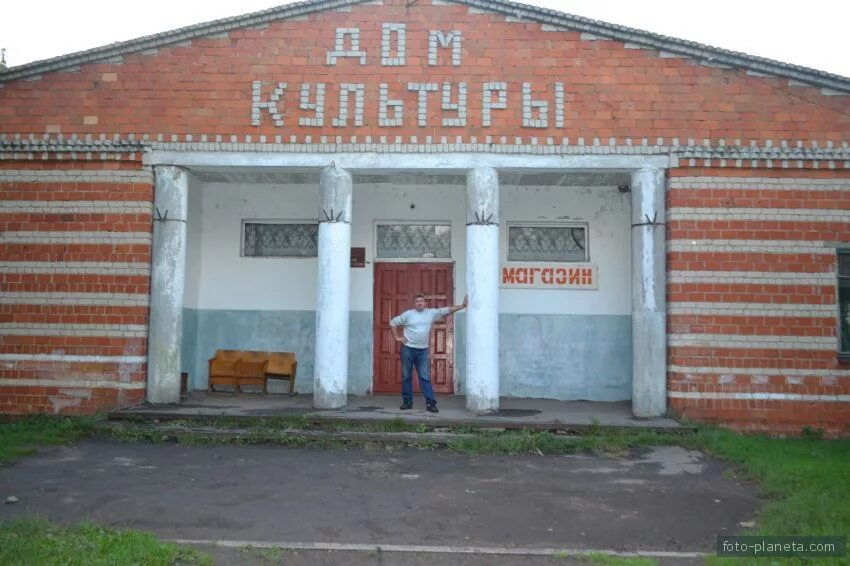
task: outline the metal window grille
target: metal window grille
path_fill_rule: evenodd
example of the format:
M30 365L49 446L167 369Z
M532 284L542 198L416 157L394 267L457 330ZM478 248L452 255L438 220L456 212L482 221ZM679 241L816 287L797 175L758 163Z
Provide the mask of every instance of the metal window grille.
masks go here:
M840 344L840 350L842 354L850 355L850 250L841 250L838 254L838 293Z
M296 258L311 257L316 257L318 253L318 224L296 223L272 223L244 222L243 255L247 257L292 257Z
M515 225L508 227L508 244L507 257L508 261L544 261L567 262L586 262L588 258L586 227L576 226L527 226Z
M429 258L451 258L451 229L449 225L433 224L378 224L377 229L377 258L384 259Z

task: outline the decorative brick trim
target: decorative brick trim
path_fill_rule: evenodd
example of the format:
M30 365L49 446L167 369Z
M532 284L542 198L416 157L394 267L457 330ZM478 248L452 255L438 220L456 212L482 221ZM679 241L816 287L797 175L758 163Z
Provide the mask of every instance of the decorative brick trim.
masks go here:
M667 252L749 252L775 254L797 254L802 253L824 255L835 255L834 247L826 247L822 241L785 240L689 240L680 240L672 239L667 241Z
M699 283L722 284L755 284L778 285L812 285L835 286L835 274L831 272L815 273L780 272L722 271L670 271L668 275L668 283Z
M132 183L153 184L153 175L151 170L142 169L137 171L115 170L56 170L0 169L0 182L45 183ZM2 141L0 141L0 154L4 151ZM4 158L0 155L0 159Z
M0 243L15 244L19 243L42 244L150 244L152 240L151 234L142 232L58 232L19 231L21 232L6 232L0 233Z
M144 201L16 201L0 200L0 214L5 213L67 214L152 214L153 207L152 203Z
M821 395L786 393L750 392L698 392L668 391L668 398L691 399L714 399L781 401L831 402L844 403L850 402L850 395Z
M713 189L736 190L753 190L800 191L804 190L811 191L850 191L850 179L823 179L776 177L672 177L669 182L669 190L681 189L690 190Z
M150 275L150 265L141 263L82 262L0 262L0 273L39 274L45 273L54 274L79 274L102 275Z
M667 143L664 138L658 138L651 144L649 139L583 138L520 136L471 136L425 136L424 141L418 136L347 136L318 136L318 144L312 135L268 135L187 134L175 135L151 134L110 139L104 134L100 136L104 140L94 140L93 136L43 136L12 134L0 134L0 160L39 160L43 159L104 160L127 154L128 150L141 154L151 151L211 151L279 153L480 153L539 155L668 155L679 160L687 160L690 166L752 168L850 169L850 147L846 141L840 144L811 142L807 147L792 146L783 140L777 148L770 139L761 146L732 146L719 139L714 146L711 140L703 140L704 146L681 145L676 137ZM680 179L671 184L675 188L685 186ZM150 177L143 182L153 182Z
M737 348L744 349L775 349L798 350L818 350L835 351L837 346L836 337L782 336L736 335L714 334L684 334L668 333L668 342L670 346L691 347Z
M147 384L143 381L127 382L104 380L80 379L64 379L60 380L44 379L32 379L20 378L6 379L0 378L0 387L48 387L71 388L89 389L94 388L128 390L144 390Z
M670 302L667 307L668 314L689 315L753 316L789 317L800 318L827 318L836 319L836 305L788 304L760 303L746 303L732 302L728 303L710 302Z
M142 338L147 336L148 332L147 326L143 325L81 324L20 323L0 323L0 333L7 335L28 336L96 336Z
M4 354L0 353L0 362L50 362L73 363L111 363L118 364L137 365L147 363L147 358L144 356L107 356L85 355L43 354Z
M792 222L796 221L813 222L850 222L850 210L818 209L747 208L700 208L670 207L667 212L667 220L707 220L730 221L748 220Z
M78 305L127 306L133 307L149 305L149 294L99 293L74 293L52 292L4 292L0 297L0 304Z
M850 370L806 369L774 368L768 368L764 367L754 368L737 367L733 368L727 367L692 367L677 365L668 365L667 372L687 374L732 375L765 376L812 376L826 378L850 378Z

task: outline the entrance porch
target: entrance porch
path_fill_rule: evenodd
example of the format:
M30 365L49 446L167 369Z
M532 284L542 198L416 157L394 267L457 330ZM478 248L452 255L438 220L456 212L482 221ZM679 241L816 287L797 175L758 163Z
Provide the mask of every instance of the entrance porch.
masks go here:
M499 400L499 411L478 417L466 410L465 397L457 395L439 397L440 413L426 413L421 395L414 401L414 410L404 411L399 410L400 396L379 395L371 396L349 396L344 407L337 409L315 409L312 395L301 394L297 396L190 392L179 405L143 405L112 412L109 416L114 419L137 418L165 420L204 419L242 419L247 420L302 415L320 422L343 422L359 424L376 424L399 420L412 425L422 424L431 427L463 427L579 431L591 428L635 428L665 430L688 430L674 419L664 417L638 418L633 416L630 402L607 402L565 401L504 397Z
M411 261L405 254L381 256L381 228L402 228L409 223L446 236L445 254L418 255L417 262L445 262L455 282L442 297L452 304L468 293L470 308L457 317L457 337L448 334L445 365L455 367L447 379L471 412L500 414L505 396L630 402L633 416L658 417L666 411L666 371L664 232L664 171L669 158L629 156L520 156L477 154L422 155L154 153L148 158L157 176L148 367L148 400L156 405L179 402L179 372L188 371L193 389L205 387L204 362L219 348L297 352L299 363L298 387L318 409L345 410L351 395L378 391L381 364L395 367L391 350L385 361L380 354L385 316L403 307L373 276L382 262ZM316 251L310 256L261 260L259 228L276 224L287 226L286 234L315 229ZM527 256L530 240L546 253L560 249L553 241L574 242L574 257ZM386 294L397 303L383 310L378 308ZM354 248L361 251L360 270L354 270ZM555 290L553 284L574 283L574 290ZM190 194L208 193L201 202ZM283 249L293 246L275 243L268 246ZM415 177L397 182L395 175ZM192 250L201 241L203 253Z

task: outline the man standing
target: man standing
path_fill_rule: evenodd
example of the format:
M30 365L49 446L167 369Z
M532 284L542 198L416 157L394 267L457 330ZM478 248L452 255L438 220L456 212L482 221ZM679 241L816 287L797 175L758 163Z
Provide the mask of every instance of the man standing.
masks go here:
M399 409L404 410L413 409L413 399L412 370L415 365L419 380L420 388L426 400L426 410L433 413L439 413L430 379L429 342L432 324L445 316L462 310L469 304L466 295L462 304L438 309L426 308L426 300L422 294L417 294L414 298L414 309L408 310L392 319L390 323L391 331L395 340L403 344L400 352L402 367L402 391L403 403ZM403 336L398 335L398 327L403 327Z

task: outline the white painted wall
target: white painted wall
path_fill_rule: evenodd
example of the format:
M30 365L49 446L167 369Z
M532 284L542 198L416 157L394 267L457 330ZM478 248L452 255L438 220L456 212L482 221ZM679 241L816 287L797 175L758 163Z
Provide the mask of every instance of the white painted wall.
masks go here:
M186 283L184 293L184 307L191 309L199 308L200 290L202 281L201 256L203 243L202 238L202 184L190 173L188 180L187 234Z
M317 222L318 186L295 185L239 184L205 183L203 187L203 212L201 217L203 238L201 257L203 283L198 306L202 309L259 310L314 310L316 303L317 258L253 258L241 256L241 233L243 220L287 220L309 222Z
M501 313L631 315L631 212L630 194L621 194L616 187L527 187L503 186L501 190L501 232L500 249L502 265L507 259L507 225L512 222L538 222L542 223L563 222L588 223L589 263L598 265L599 290L551 290L501 289L500 307Z
M243 258L240 254L242 219L317 221L318 187L310 185L250 185L206 183L202 187L200 221L195 213L190 187L189 265L190 283L187 287L187 307L204 309L257 310L314 310L316 302L317 259L261 258ZM630 255L630 196L620 194L615 187L526 187L502 186L501 191L501 217L500 240L502 261L506 258L506 223L518 221L549 222L589 222L590 262L599 265L599 291L586 291L501 289L501 313L580 314L631 314ZM465 292L465 187L461 185L354 184L352 246L366 248L367 268L353 268L351 275L351 311L372 311L375 223L381 221L423 221L450 222L452 229L452 251L455 261L455 302L460 302ZM201 238L200 254L194 251L193 239ZM189 292L196 275L200 282L196 291Z

